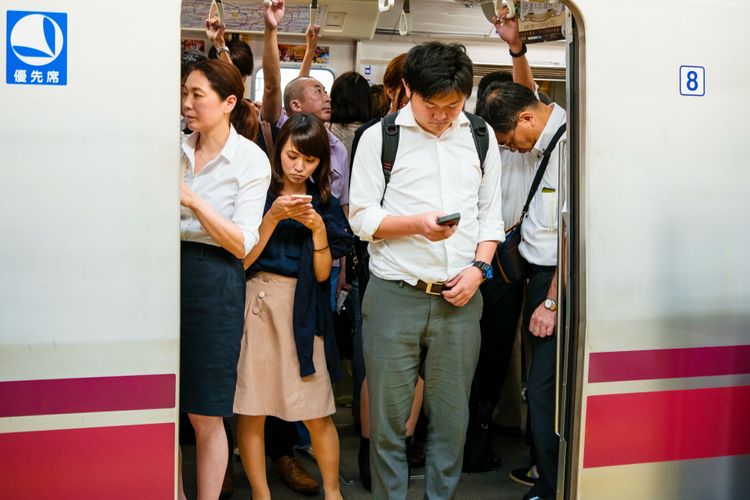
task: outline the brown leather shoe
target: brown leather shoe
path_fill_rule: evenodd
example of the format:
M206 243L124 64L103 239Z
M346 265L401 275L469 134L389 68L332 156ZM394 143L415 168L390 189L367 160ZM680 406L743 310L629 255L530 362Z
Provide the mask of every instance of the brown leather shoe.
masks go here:
M271 470L281 476L283 480L290 488L296 492L307 495L318 494L320 487L316 480L306 471L295 457L284 456L272 465Z

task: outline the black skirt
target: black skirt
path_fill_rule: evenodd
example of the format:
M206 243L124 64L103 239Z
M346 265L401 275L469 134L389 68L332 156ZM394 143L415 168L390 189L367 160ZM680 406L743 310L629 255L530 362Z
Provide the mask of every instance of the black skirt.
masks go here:
M181 333L180 356L180 411L207 416L231 416L237 376L237 368L244 321L245 280L242 262L225 249L211 245L182 241L181 246Z

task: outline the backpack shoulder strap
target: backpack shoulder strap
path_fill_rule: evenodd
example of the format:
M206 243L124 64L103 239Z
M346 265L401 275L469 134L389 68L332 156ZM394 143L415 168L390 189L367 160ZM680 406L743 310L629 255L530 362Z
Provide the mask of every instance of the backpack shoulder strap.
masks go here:
M382 137L381 162L386 188L390 180L391 173L397 153L399 140L399 126L395 124L396 118L399 112L396 112L385 116L381 119ZM385 195L385 188L382 196L381 205Z
M482 175L484 174L484 162L486 158L489 147L489 139L487 126L485 121L480 117L471 113L465 112L466 117L468 118L470 122L472 135L479 158Z

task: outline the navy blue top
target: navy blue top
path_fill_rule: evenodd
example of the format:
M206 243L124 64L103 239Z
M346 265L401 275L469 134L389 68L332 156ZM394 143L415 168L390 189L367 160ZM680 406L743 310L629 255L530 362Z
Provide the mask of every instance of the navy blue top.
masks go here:
M248 278L254 274L263 271L278 274L284 276L297 278L299 271L299 262L302 243L311 236L311 231L299 222L292 219L286 219L279 222L261 254L258 258L246 272ZM269 194L264 211L264 215L270 208L273 202Z
M300 363L300 375L304 377L316 373L312 358L313 352L313 341L315 336L323 336L327 366L332 382L338 381L341 376L333 326L332 312L330 308L330 280L319 283L314 276L312 231L296 221L287 219L278 224L260 256L246 272L248 278L258 272L264 271L297 278L293 309L293 327L298 359ZM337 199L332 196L327 204L321 204L318 192L314 185L308 182L307 193L313 196L312 205L323 219L326 229L328 242L333 259L339 258L348 254L352 247L353 239L348 223ZM269 191L265 204L264 215L271 207L275 198Z

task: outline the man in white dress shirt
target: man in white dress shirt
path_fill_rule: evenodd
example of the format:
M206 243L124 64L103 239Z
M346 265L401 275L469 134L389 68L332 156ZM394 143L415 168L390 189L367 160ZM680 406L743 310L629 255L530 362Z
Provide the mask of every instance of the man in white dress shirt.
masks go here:
M452 498L458 485L467 423L469 392L479 350L479 322L483 301L477 290L484 279L498 241L505 237L501 214L500 152L492 133L486 159L481 165L463 106L472 89L472 63L461 45L433 42L410 49L404 67L404 83L411 102L400 111L395 123L399 128L399 146L387 186L381 161L382 127L370 127L362 136L354 162L350 196L350 224L358 236L369 243L371 277L362 308L364 352L370 395L372 491L374 498L406 498L408 474L404 437L418 373L425 379L424 409L429 419L425 470L426 498ZM438 225L438 217L459 212L458 224Z
M558 152L560 141L551 150L550 159L522 226L522 241L518 250L530 265L530 270L524 314L524 325L531 342L533 357L528 380L528 394L530 418L536 452L539 479L525 498L554 498L556 489L558 449L559 441L554 431L555 356L556 346L554 335L556 331L558 242L557 211L558 190ZM537 169L541 163L542 157L556 134L566 122L566 110L555 104L545 105L539 101L530 89L512 82L490 85L485 95L483 116L493 128L499 144L511 150L535 155Z

